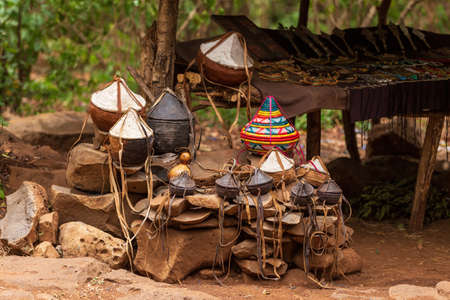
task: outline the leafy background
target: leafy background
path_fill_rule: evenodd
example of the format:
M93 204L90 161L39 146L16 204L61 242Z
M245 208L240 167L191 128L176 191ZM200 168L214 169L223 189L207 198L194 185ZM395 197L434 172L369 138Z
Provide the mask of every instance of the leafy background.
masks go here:
M0 5L0 105L3 111L6 106L18 113L25 115L41 112L69 109L84 110L91 94L100 84L109 81L114 73L121 73L130 83L132 88L136 88L125 68L129 65L136 67L139 65L140 50L140 39L149 25L156 19L158 0L92 0L1 0ZM298 0L279 1L259 0L250 1L238 0L180 0L177 39L184 40L209 36L222 32L220 28L211 22L209 16L213 14L246 14L258 25L275 29L280 24L287 26L295 26L298 18ZM380 0L311 0L309 27L316 32L323 31L330 32L335 25L343 28L357 26L365 22L373 6L378 5ZM406 17L405 24L439 32L448 32L450 25L449 18L450 2L446 0L429 0L418 2ZM393 1L389 14L389 21L396 23L410 0ZM333 118L340 118L336 113L324 113L325 124L333 124ZM372 25L377 23L374 15L367 24ZM304 127L304 120L297 124Z

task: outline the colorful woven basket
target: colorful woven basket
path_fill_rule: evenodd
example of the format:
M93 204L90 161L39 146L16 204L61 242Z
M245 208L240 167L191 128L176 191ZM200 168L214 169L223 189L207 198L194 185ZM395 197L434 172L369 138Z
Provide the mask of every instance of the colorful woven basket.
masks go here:
M260 108L251 121L244 126L241 131L241 141L245 144L247 149L252 152L261 155L275 147L285 153L291 152L295 147L299 139L299 132L293 127L282 113L279 105L273 96L267 96Z

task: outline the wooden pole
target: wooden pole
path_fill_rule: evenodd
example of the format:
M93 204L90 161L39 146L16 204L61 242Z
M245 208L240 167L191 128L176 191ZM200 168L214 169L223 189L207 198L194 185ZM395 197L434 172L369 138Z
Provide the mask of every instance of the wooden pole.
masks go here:
M313 156L320 155L321 128L321 111L309 113L307 115L307 159L310 160Z
M415 232L423 229L423 224L425 213L428 190L429 190L432 174L434 169L437 151L442 132L445 119L443 115L431 115L427 125L426 134L422 150L419 166L412 209L409 224L409 232Z
M343 121L344 130L346 145L346 147L351 157L351 159L355 160L359 162L361 161L357 145L355 129L355 123L351 123L350 118L350 114L348 110L344 110L342 111Z
M300 0L299 12L299 16L297 28L298 29L302 26L307 27L308 18L308 14L310 2L310 0Z
M308 160L316 155L320 155L321 126L321 110L313 112L307 114L307 158ZM300 0L299 13L299 17L297 27L299 31L301 26L307 27L308 19L308 14L309 10L310 0Z
M391 0L383 0L379 7L377 7L378 15L378 26L385 25L387 24L387 16L388 12L391 2Z

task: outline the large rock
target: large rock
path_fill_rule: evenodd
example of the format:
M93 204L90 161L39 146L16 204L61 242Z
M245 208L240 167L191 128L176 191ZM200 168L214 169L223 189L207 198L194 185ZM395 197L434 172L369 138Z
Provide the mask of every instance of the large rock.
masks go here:
M67 112L46 113L22 118L15 118L9 121L8 130L27 143L35 145L50 145L53 149L66 152L80 136L84 121L86 118L86 113L78 112ZM84 128L81 138L82 141L87 141L92 139L94 132L92 122L89 120Z
M170 197L168 191L160 194L155 197L151 200L151 202L150 206L152 210L158 210L161 205L163 205L164 212L168 212L169 206L169 201L170 203L172 197ZM177 197L172 200L172 204L170 209L170 213L172 217L177 216L184 212L185 211L189 208L189 204L187 200L183 197ZM148 206L148 201L146 198L140 201L144 201L145 205L144 207L147 208Z
M425 287L406 284L399 284L389 288L389 297L394 300L407 300L420 299L445 300L449 298L439 295L437 289L430 287Z
M57 235L59 223L59 219L58 212L55 211L50 213L45 214L40 217L39 222L38 229L39 241L42 242L46 241L51 243L52 244L56 244L57 242Z
M61 245L64 257L81 257L86 256L93 257L108 264L112 268L118 268L124 266L127 261L126 246L124 241L114 237L92 226L79 222L70 222L60 226L60 232L59 241Z
M101 230L122 238L123 235L117 216L115 207L113 194L110 193L102 195L89 195L69 188L53 185L51 188L50 201L54 211L58 212L59 216L59 223L62 224L74 221L79 221L95 227ZM127 215L127 219L132 219L132 215L128 211Z
M49 241L46 241L42 242L36 246L33 252L33 256L37 257L52 258L59 258L60 256L59 254L52 244L53 243L47 242Z
M0 257L0 282L8 286L19 287L22 289L43 289L47 291L52 289L63 290L75 290L95 277L100 276L111 271L109 266L93 258L88 257L78 258L48 258L34 257L12 256Z
M257 244L256 240L252 239L247 239L237 244L232 247L232 251L233 255L239 259L245 259L247 258L256 259L257 255ZM269 245L266 244L266 256L269 256L273 254L273 248Z
M193 206L197 207L201 207L215 210L219 209L220 205L220 203L222 200L218 195L214 194L202 194L196 193L198 194L190 195L186 196L187 201Z
M333 277L337 278L344 274L348 274L358 272L360 272L362 268L362 259L356 252L356 251L350 248L342 249L337 249L337 269L335 273L333 273ZM332 266L335 258L334 254L329 253L318 256L314 254L310 256L309 265L309 269L326 269ZM304 271L304 264L303 253L300 253L294 257L294 263L300 268Z
M216 299L215 297L202 292L163 283L156 282L144 276L139 276L123 269L111 270L108 265L90 257L74 258L60 258L56 259L35 257L0 256L0 280L2 287L1 291L7 291L4 296L8 296L8 300L16 300L18 295L30 296L30 299L40 300L73 299L114 299L121 300L150 299L161 300L165 299L180 300L193 299L197 300Z
M274 277L278 274L280 276L284 275L287 271L288 267L287 263L280 259L274 258L266 258L266 265L263 269L264 275L267 276ZM235 259L236 262L240 269L245 273L253 276L262 275L261 272L258 261L254 260L242 259L244 260ZM276 270L276 274L275 273L274 269Z
M220 173L213 170L221 170L224 165L233 157L236 157L236 150L230 149L226 149L224 150L213 151L207 152L198 152L196 161L191 164L190 167L192 176L198 186L209 186L214 185L216 179L220 177Z
M436 288L439 294L439 295L447 297L449 300L450 298L450 281L442 281L436 284Z
M7 241L9 247L22 253L31 254L33 247L33 243L37 241L38 237L37 231L37 227L40 216L47 212L46 204L47 200L47 196L44 188L38 184L25 181L17 191L11 194L6 197L7 208L7 212L4 218L0 220L0 238Z
M108 157L107 153L94 149L93 145L84 143L82 143L73 148L69 154L66 175L66 179L68 184L73 187L84 191L95 192L102 194L109 191L110 187L109 174Z
M419 143L413 136L407 137L401 131L396 128L392 128L391 124L376 124L369 133L366 151L366 158L383 155L404 155L411 156L415 158L420 158L420 148ZM414 128L403 129L414 132Z
M8 300L12 299L17 300L34 300L35 298L32 293L27 291L16 289L5 289L1 291L0 292L0 300Z
M338 276L342 274L349 274L362 271L363 263L361 256L353 249L351 248L346 248L342 250L341 250L338 256L337 266L338 270L337 274Z
M216 254L216 247L220 239L220 233L219 229L203 229L182 231L168 228L167 238L162 245L161 240L161 236L157 236L150 240L153 231L150 224L146 222L138 234L137 237L138 250L134 260L134 265L139 273L151 275L155 280L174 283L184 278L191 273L199 269L211 267ZM235 229L231 228L224 228L224 242L230 241L235 233ZM221 250L224 261L227 261L230 251L231 245ZM135 231L140 227L142 221L137 220L132 223L132 230Z

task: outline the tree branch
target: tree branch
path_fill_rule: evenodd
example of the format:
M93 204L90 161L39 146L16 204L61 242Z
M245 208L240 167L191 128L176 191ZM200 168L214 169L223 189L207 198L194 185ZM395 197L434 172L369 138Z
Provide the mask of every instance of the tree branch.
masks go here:
M372 21L377 11L377 7L375 6L371 6L368 13L364 19L361 24L361 27L368 27Z
M422 1L423 0L410 0L403 10L400 14L399 21L398 23L401 24L403 24L405 19L408 14L418 3Z

